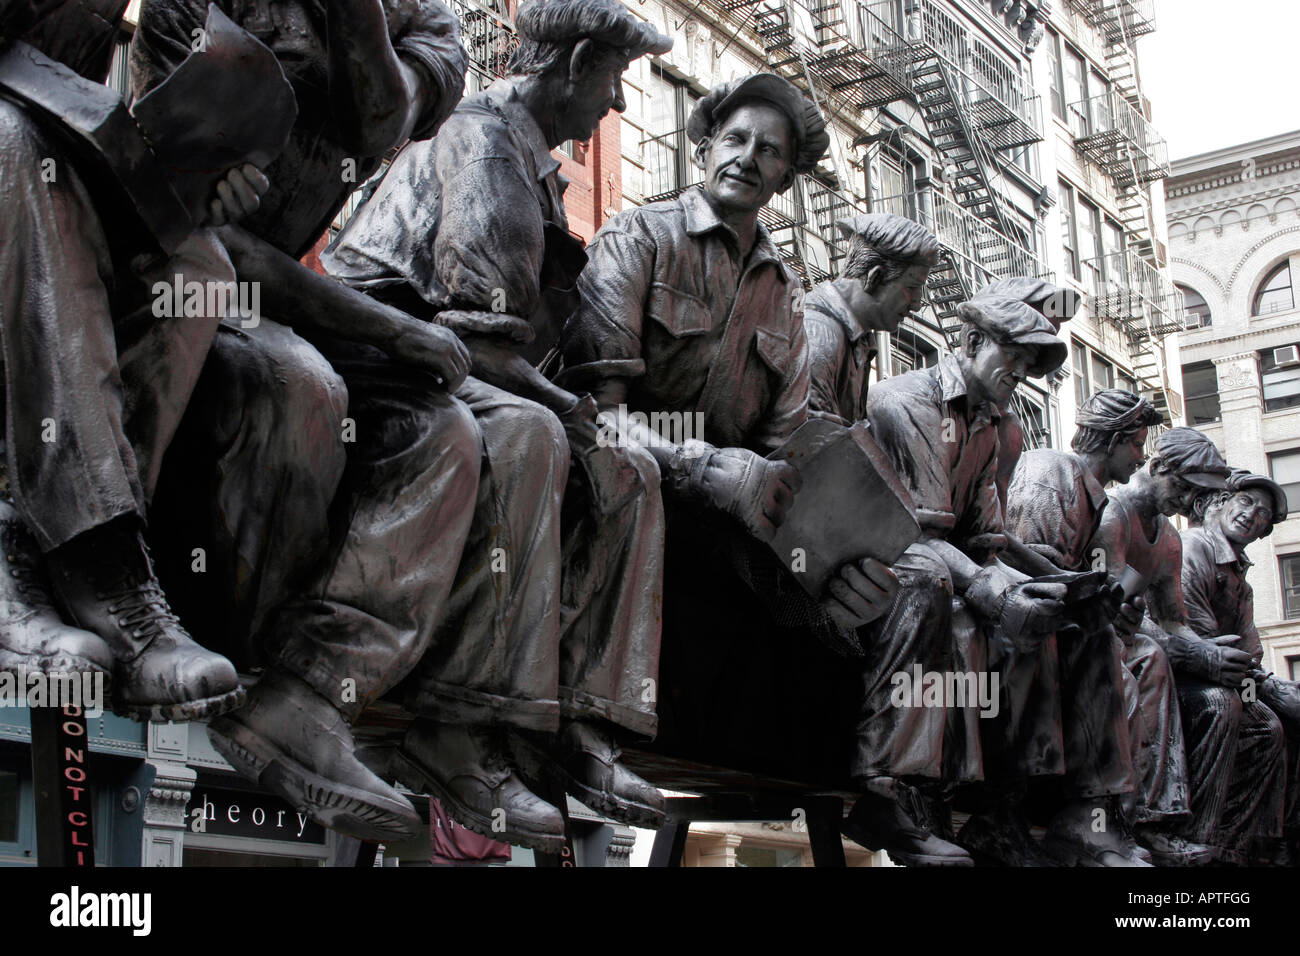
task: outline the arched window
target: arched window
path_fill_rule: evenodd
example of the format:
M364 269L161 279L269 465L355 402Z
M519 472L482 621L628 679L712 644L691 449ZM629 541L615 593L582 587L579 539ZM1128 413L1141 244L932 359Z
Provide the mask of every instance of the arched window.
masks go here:
M1254 301L1251 314L1258 317L1291 310L1295 307L1289 259L1281 263L1271 271L1261 284Z
M1176 284L1176 288L1181 295L1187 320L1186 329L1193 329L1211 326L1211 312L1203 296L1189 287L1181 284Z

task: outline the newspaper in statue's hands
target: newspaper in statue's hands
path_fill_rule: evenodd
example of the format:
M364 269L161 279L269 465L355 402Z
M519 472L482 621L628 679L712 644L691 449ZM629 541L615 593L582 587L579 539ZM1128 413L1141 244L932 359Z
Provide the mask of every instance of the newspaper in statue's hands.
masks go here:
M910 495L874 439L866 421L847 427L822 419L811 419L801 426L781 448L769 455L769 459L787 461L801 473L802 486L770 545L779 558L812 597L822 599L829 579L844 565L868 556L892 565L921 534Z

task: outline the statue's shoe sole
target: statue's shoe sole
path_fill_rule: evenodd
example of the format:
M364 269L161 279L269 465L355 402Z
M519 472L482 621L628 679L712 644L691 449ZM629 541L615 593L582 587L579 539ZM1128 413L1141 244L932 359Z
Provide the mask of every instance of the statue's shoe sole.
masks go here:
M841 826L842 834L862 846L875 851L883 850L898 864L909 867L973 867L976 863L968 856L956 856L945 854L930 854L895 848L889 845L889 839L861 827L846 823Z
M1071 841L1053 838L1049 835L1044 841L1044 848L1057 865L1065 867L1112 868L1121 867L1150 868L1152 864L1143 860L1137 854L1127 857L1115 850L1087 847ZM1114 858L1111 862L1107 862L1108 858Z
M209 737L215 749L241 774L280 795L320 825L360 840L375 842L394 842L412 838L422 823L409 802L397 795L393 797L330 780L314 772L244 724L230 717L223 717L209 725Z
M494 840L517 845L549 854L560 854L565 846L564 835L513 826L508 813L503 813L501 819L503 827L495 826L497 821L467 805L417 760L399 749L391 756L392 773L409 786L419 787L440 801L443 807L457 823L474 832Z
M663 826L665 819L663 810L611 794L607 791L591 787L562 768L559 772L565 790L592 810L625 824L641 828L658 829Z
M164 703L135 702L115 697L114 708L116 712L139 722L177 722L216 717L241 707L246 700L246 691L241 687L237 687L231 691L210 697L178 702Z

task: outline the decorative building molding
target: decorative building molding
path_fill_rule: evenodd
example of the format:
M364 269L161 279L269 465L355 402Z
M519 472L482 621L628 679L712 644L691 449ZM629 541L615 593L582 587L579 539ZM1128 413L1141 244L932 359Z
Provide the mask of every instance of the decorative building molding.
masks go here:
M1290 234L1300 232L1300 225L1297 225L1278 230L1253 245L1240 259L1228 278L1227 287L1231 289L1242 270L1252 256L1279 237Z
M1215 357L1212 361L1216 367L1219 390L1237 389L1253 386L1258 387L1259 379L1255 353L1245 352L1226 356Z
M1207 277L1222 294L1226 296L1227 290L1219 276L1201 263L1182 257L1170 257L1169 261L1170 265L1178 264L1195 270ZM1175 277L1173 281L1178 282Z

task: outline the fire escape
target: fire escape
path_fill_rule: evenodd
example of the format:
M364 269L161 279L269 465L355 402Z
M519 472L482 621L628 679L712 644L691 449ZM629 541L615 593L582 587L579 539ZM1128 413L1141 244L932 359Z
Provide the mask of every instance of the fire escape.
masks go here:
M1156 238L1152 213L1151 184L1170 175L1167 145L1150 123L1150 104L1140 92L1133 41L1156 28L1151 0L1068 0L1106 43L1105 61L1111 85L1107 91L1072 106L1076 119L1075 144L1077 151L1093 163L1112 181L1125 233L1125 248L1104 256L1096 272L1105 277L1092 305L1093 316L1115 323L1125 333L1140 391L1171 421L1182 414L1181 399L1170 385L1164 339L1183 328L1182 305L1164 270L1167 251Z

